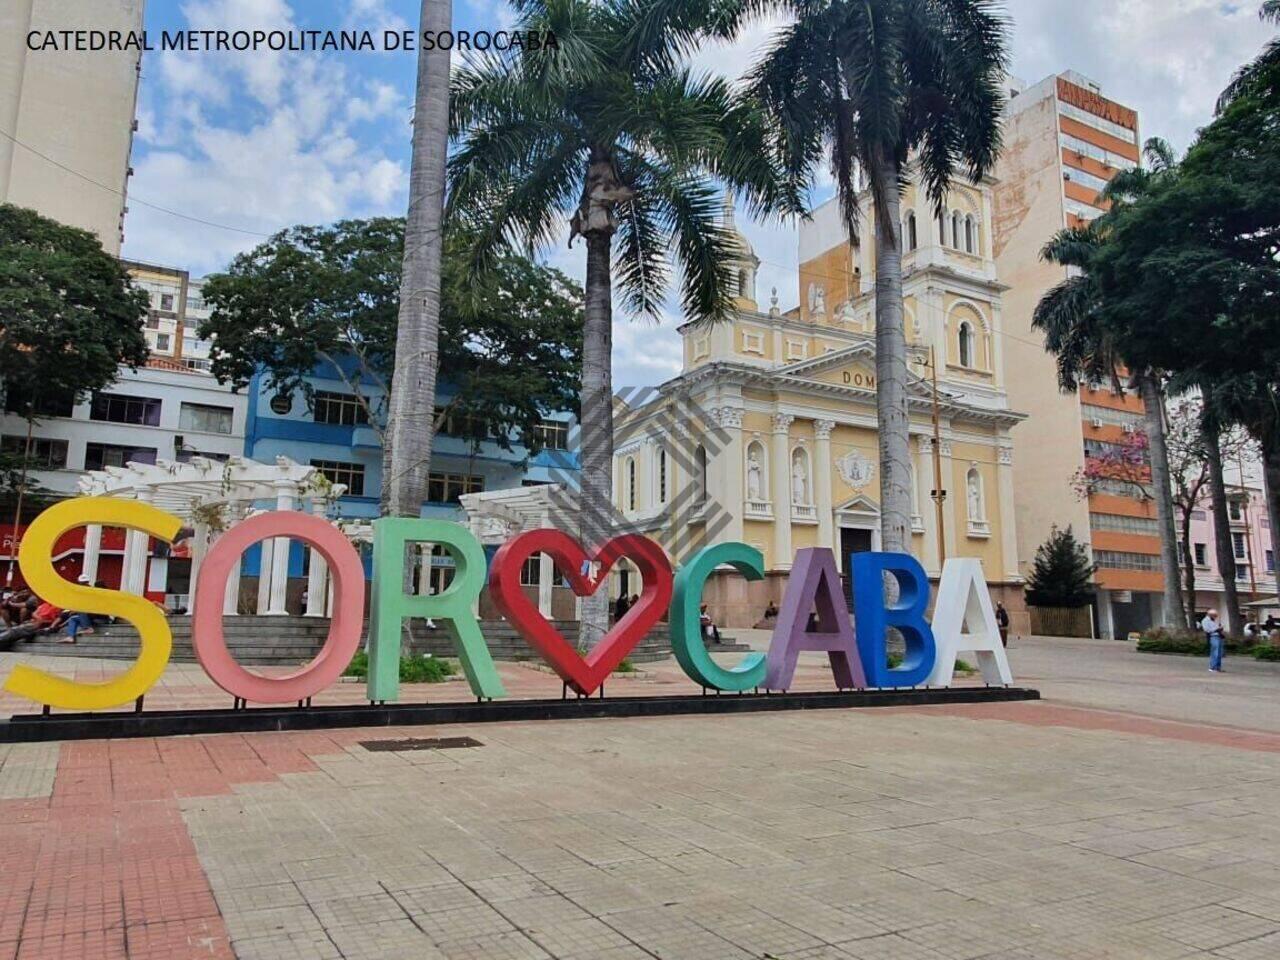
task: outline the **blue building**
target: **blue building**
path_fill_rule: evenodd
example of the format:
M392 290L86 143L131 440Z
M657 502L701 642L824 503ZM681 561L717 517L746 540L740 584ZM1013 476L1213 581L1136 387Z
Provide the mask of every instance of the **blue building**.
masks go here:
M366 409L343 378L327 365L318 364L308 382L313 392L310 405L302 389L286 395L268 390L259 374L247 386L248 404L245 431L245 457L268 463L282 455L302 464L315 465L331 482L345 485L348 491L337 503L336 516L346 519L378 517L382 477L382 450L377 431L368 425ZM557 482L577 487L580 465L570 413L550 415L541 426L545 448L534 456L520 444L507 451L493 441L476 442L451 435L448 420L434 438L427 500L421 516L460 521L466 519L458 500L461 494ZM364 377L360 389L374 411L382 408L383 391L377 383ZM296 541L291 550L290 578L303 576L303 549ZM257 547L245 554L245 573L253 576L257 569ZM448 402L448 394L442 391L437 400L437 411ZM354 363L347 376L356 381Z

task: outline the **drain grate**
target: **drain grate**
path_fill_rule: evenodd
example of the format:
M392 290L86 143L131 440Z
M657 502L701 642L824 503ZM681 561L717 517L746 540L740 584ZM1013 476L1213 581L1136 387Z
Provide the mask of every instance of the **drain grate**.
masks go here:
M395 740L378 740L363 741L358 744L370 752L397 752L425 750L457 749L484 746L481 742L470 737L450 737L448 738L414 738Z

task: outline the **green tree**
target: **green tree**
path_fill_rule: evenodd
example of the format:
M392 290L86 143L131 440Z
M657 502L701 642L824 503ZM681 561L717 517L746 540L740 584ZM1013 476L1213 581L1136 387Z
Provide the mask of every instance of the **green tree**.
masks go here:
M1226 90L1220 95L1217 106L1218 112L1222 113L1237 99L1247 94L1260 94L1273 97L1280 89L1280 38L1272 38L1255 59L1238 70ZM1259 19L1280 25L1280 0L1264 0L1259 9Z
M1164 385L1159 368L1143 363L1127 351L1127 339L1107 321L1108 299L1094 267L1112 240L1112 218L1148 194L1157 184L1176 177L1172 151L1165 141L1153 137L1143 148L1150 167L1118 174L1102 193L1111 206L1109 213L1085 226L1063 229L1043 248L1042 258L1068 269L1068 277L1044 295L1033 314L1032 325L1045 335L1045 348L1056 357L1059 385L1064 392L1075 392L1082 382L1109 382L1118 393L1122 388L1120 373L1124 368L1143 401L1152 491L1160 534L1163 587L1163 622L1167 627L1181 626L1187 621L1180 585L1170 468L1165 433Z
M28 423L15 501L14 528L20 525L33 426L48 405L71 403L114 382L121 364L135 367L145 362L149 352L142 328L148 309L147 294L134 288L119 260L107 254L94 234L55 222L29 209L0 204L0 356L5 357L0 373L8 408L20 413Z
M212 341L212 371L219 379L243 386L260 369L269 392L301 390L310 399L308 376L319 369L342 380L364 408L367 423L384 442L394 381L404 221L390 217L289 228L233 260L226 272L209 278L203 292L213 311L199 333ZM575 286L562 274L515 254L502 255L478 285L466 273L462 257L469 248L469 238L450 235L442 278L441 349L446 378L441 387L449 399L438 407L424 398L419 405L434 413L432 432L449 417L455 432L475 441L491 440L510 450L513 440L536 452L543 445L537 428L546 413L573 410L577 403L582 311Z
M766 57L749 76L749 96L772 117L776 153L783 168L799 182L811 182L824 160L829 164L849 236L857 238L861 214L856 173L859 167L867 176L875 212L877 397L880 462L881 541L887 551L910 550L911 479L906 346L903 319L900 196L912 164L938 213L958 169L976 182L993 168L999 148L1004 71L1008 60L1006 20L990 0L776 0L772 3L739 0L740 11L772 5L794 16L795 22L781 29Z
M383 498L392 515L418 517L427 493L434 421L431 413L441 361L440 353L445 170L448 147L450 47L419 44L411 152L408 208L397 322L397 343L390 397L390 453L384 456ZM420 35L442 36L452 29L452 0L421 0Z
M1086 606L1092 601L1095 591L1091 580L1097 567L1092 563L1084 546L1075 539L1071 526L1061 531L1056 526L1051 529L1049 537L1038 549L1026 587L1026 602L1031 606L1077 608Z
M721 200L716 179L744 192L754 211L799 210L798 198L782 190L765 146L764 120L748 107L733 105L726 82L693 75L680 60L708 24L709 4L699 0L528 0L519 4L518 29L555 33L557 53L514 50L460 67L452 78L451 128L458 142L449 167L450 206L478 230L471 263L481 273L511 243L545 248L569 220L571 245L578 236L585 240L586 262L581 418L582 480L580 533L584 543L600 544L611 535L613 432L611 353L614 285L629 312L657 320L672 273L670 251L680 268L682 308L691 320L711 322L725 317L732 307L731 238L716 222ZM601 591L583 604L583 643L592 645L607 628L607 596Z

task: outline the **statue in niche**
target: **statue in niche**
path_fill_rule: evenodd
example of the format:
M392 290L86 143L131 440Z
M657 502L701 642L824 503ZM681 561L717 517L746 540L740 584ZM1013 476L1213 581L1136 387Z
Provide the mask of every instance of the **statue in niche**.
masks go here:
M825 291L823 287L815 283L811 283L809 287L809 301L810 313L814 315L825 315L826 311L825 295Z
M757 501L762 499L762 468L759 458L757 449L753 447L748 454L747 475L747 485L748 499Z
M809 502L808 493L808 478L803 455L798 453L793 457L792 472L792 491L793 503L806 506Z
M970 472L967 485L968 507L968 515L971 520L982 521L981 500L981 495L978 475L974 472Z

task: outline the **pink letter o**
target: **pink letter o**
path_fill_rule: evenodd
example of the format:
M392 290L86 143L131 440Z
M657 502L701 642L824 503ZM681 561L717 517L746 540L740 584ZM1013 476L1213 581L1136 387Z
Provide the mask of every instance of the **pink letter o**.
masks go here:
M204 559L196 584L193 623L193 645L200 664L217 685L235 697L262 703L286 703L304 700L335 682L358 650L363 626L364 572L358 553L337 529L320 517L289 511L264 512L241 522L220 537ZM225 591L232 567L243 552L255 542L275 537L290 537L307 542L325 558L334 584L334 604L329 634L323 647L313 660L297 672L281 677L262 677L243 668L232 657L226 645L222 622Z

